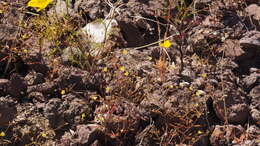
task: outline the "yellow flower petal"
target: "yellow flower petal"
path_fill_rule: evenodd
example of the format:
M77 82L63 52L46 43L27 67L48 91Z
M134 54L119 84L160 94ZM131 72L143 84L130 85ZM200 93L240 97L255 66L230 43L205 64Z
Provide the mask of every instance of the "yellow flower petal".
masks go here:
M106 68L105 66L103 69L103 72L107 72L108 70L107 66Z
M111 88L110 87L106 87L105 92L108 93L110 92Z
M195 94L195 95L199 97L205 95L206 93L205 92L201 90L197 90Z
M86 114L84 113L81 114L81 118L83 121L86 117Z
M127 71L123 74L126 76L130 75L129 74L129 72Z
M189 89L191 91L193 91L193 86L190 86Z
M23 49L23 52L27 54L28 52L28 50L27 49Z
M99 115L97 115L96 117L95 115L94 121L99 122L104 122L105 120L103 116Z
M174 89L174 85L169 85L168 87L172 89L173 87Z
M160 43L160 47L168 48L171 47L171 42L168 40L166 40L162 43Z
M2 137L6 136L5 132L1 131L0 133L0 137Z
M37 11L40 11L48 6L53 0L30 0L27 5L27 6L32 7L38 8Z
M41 136L45 138L47 138L47 134L45 133L41 133Z
M94 95L90 97L90 98L95 101L99 98L98 97Z
M202 72L201 77L205 79L207 76L207 74L205 73L203 73Z
M61 90L60 94L61 92L61 95L64 95L66 93L65 90Z
M123 66L122 66L118 69L121 71L125 71L125 67Z
M122 53L123 55L127 55L128 53L128 51L124 49L123 48Z

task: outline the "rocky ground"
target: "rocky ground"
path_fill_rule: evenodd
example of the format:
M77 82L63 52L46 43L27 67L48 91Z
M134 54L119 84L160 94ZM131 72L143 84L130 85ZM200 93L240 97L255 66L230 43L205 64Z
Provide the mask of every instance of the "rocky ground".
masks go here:
M260 144L260 14L260 4L258 0L171 0L123 0L119 1L95 0L76 0L66 1L60 0L54 1L46 8L38 12L33 8L27 6L28 0L0 0L0 144L9 146L36 145L44 145L71 146L82 145L119 146L182 145L208 146L239 145L255 146ZM110 33L103 43L94 43L97 38L93 38L84 31L86 23L115 19L115 24ZM165 47L158 45L164 38L171 42L171 47Z

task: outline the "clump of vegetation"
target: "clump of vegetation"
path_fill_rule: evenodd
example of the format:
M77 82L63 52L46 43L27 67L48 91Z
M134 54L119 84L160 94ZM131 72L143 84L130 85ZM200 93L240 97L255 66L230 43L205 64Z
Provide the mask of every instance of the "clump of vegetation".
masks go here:
M20 108L24 106L31 110L31 114L23 113L28 117L35 114L44 119L44 127L36 121L37 129L33 127L30 120L24 120L16 125L10 122L11 126L5 127L0 126L0 142L13 136L9 133L20 133L14 138L20 142L20 137L25 139L19 130L23 131L28 135L26 143L33 145L41 145L50 142L57 144L64 143L88 145L96 140L101 146L111 142L115 145L184 145L207 145L213 128L217 124L228 124L229 120L220 116L227 116L232 111L226 108L225 98L230 98L225 94L225 86L231 91L242 88L242 84L232 72L232 67L228 67L227 72L223 73L225 67L222 62L226 63L223 55L220 61L215 58L222 65L210 64L211 58L207 58L208 54L215 54L215 50L206 46L199 46L206 52L202 58L189 42L191 31L196 31L200 23L198 18L200 14L194 1L178 0L154 1L160 9L152 10L137 18L130 13L123 13L125 9L132 8L129 3L121 0L114 1L110 0L100 1L82 1L82 5L76 5L75 1L63 0L59 2L66 2L67 14L59 17L53 10L56 3L52 0L28 0L24 5L23 21L19 24L18 42L9 47L11 41L7 43L0 43L5 48L4 53L0 52L0 73L2 77L0 91L6 98L13 95L5 92L6 87L16 86L7 75L16 72L20 75L16 79L29 84L24 84L26 89L19 98L14 97L19 104L14 106ZM90 38L91 33L84 33L85 18L94 23L102 23L106 20L120 19L119 26L122 20L127 27L132 26L130 34L135 28L140 37L141 46L126 48L124 44L128 45L126 36L119 27L110 33L105 32L104 39L95 44L95 37ZM145 3L133 1L137 8L153 5L152 1ZM39 66L33 67L30 61L38 57L40 53ZM99 8L91 9L83 12L79 9L92 4ZM241 92L234 94L229 93L233 97L240 98L249 96ZM22 73L17 70L28 66L28 73ZM37 70L42 66L47 67L48 71ZM225 112L218 114L216 107L222 107L218 110ZM24 130L22 125L28 126L30 130ZM3 13L0 6L0 21ZM54 128L43 128L49 124ZM249 110L247 103L242 103L245 107ZM73 11L73 15L68 14L69 10ZM27 65L20 65L24 60ZM108 136L109 142L105 141ZM19 118L21 113L17 113ZM213 44L219 43L214 41Z

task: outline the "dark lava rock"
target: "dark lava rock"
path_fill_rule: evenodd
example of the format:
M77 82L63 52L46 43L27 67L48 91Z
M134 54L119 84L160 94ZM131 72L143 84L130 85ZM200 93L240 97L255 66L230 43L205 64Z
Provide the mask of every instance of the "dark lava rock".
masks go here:
M248 135L250 138L251 139L259 139L260 133L260 128L255 125L251 125L251 126L247 128Z
M23 78L19 75L15 73L11 75L10 81L7 87L7 92L11 95L15 97L19 97L24 94L25 94L25 93L27 89L27 85Z
M131 145L135 144L135 136L137 133L140 127L144 127L146 125L142 125L146 122L143 121L149 121L149 117L147 112L142 108L138 107L133 103L129 102L125 100L116 99L103 104L96 109L95 112L96 116L95 117L95 121L98 122L102 123L106 129L108 135L113 135L113 138L121 138L122 141L123 139L123 145Z
M258 31L250 31L246 33L243 38L240 39L240 45L247 48L251 48L252 47L258 49L260 48L260 32Z
M60 87L58 88L64 89L69 87L73 87L72 89L77 91L78 90L82 91L83 90L93 90L98 91L102 81L102 77L100 74L96 73L91 74L90 72L78 68L72 67L63 67L58 71L59 76L56 80L55 78L55 84L56 84Z
M65 120L62 115L65 110L66 106L69 106L65 104L64 105L61 99L57 98L52 98L54 99L50 99L46 105L45 104L44 111L45 115L49 120L52 128L53 126L54 128L58 126L58 125L62 125L65 124Z
M47 59L47 58L44 51L48 51L49 53L50 44L49 46L48 42L44 41L43 42L42 48L38 47L37 41L37 36L32 36L34 37L31 37L24 42L26 46L27 47L32 49L29 49L27 55L25 56L23 56L23 60L27 66L28 70L30 70L37 73L42 73L40 74L46 75L49 73L50 69L48 65L47 64L53 63L53 60L51 59ZM33 47L33 48L30 47L34 46ZM48 62L49 61L51 62Z
M6 92L7 88L7 85L10 84L10 81L6 79L0 79L0 92L1 90L0 95Z
M156 90L151 93L147 95L149 95L149 96L143 100L142 101L140 104L143 106L149 106L154 105L160 107L164 107L162 106L166 103L167 99L162 97L161 95L163 94L160 90Z
M85 144L89 145L93 143L96 140L100 138L101 134L104 129L105 128L100 125L94 124L91 124L87 125L78 125L77 128L76 132L78 136L78 142L81 144Z
M57 74L58 78L39 84L33 85L28 87L27 93L36 92L40 92L45 96L51 97L53 95L57 95L57 92L61 90L69 89L75 91L82 91L87 89L90 90L99 91L102 80L102 77L98 74L96 73L92 75L88 72L78 68L72 67L66 67L62 66L59 70Z
M197 9L201 9L207 6L211 3L212 3L212 0L198 0L195 2L195 6Z
M109 12L109 7L105 2L98 0L90 0L88 1L76 1L75 5L77 5L78 11L80 11L83 15L83 17L87 17L85 18L93 20L100 18L104 18Z
M259 84L260 84L260 73L255 72L253 73L252 73L248 76L247 76L242 80L245 88L250 91L253 87Z
M17 109L17 115L15 119L13 121L11 125L12 129L9 130L13 132L12 136L15 137L21 137L12 142L12 145L24 145L29 144L36 140L32 139L32 137L35 137L42 138L42 132L46 135L45 139L51 139L52 136L53 138L55 134L54 130L49 127L49 122L37 108L34 104L30 103L23 103L21 104L19 103L16 105ZM36 141L40 144L38 145L43 145L42 141Z
M223 49L225 53L226 56L230 57L234 57L241 56L244 52L241 48L238 40L234 40L228 39L224 42L223 47Z
M50 99L43 109L44 111L44 115L49 119L51 127L57 128L57 126L63 125L66 123L73 125L79 124L81 122L91 118L91 110L88 103L85 100L77 98L75 97L77 96L69 94L65 96L72 96L69 100L69 97L65 97L64 96L65 100L60 100L62 99L56 98ZM86 115L85 119L82 119L81 116L84 113Z
M255 87L250 91L250 96L252 97L250 107L250 113L253 120L259 125L260 125L260 85L259 85Z
M16 108L15 104L16 106L16 100L15 102L12 98L8 97L0 97L0 127L3 126L8 126L10 123L15 117L17 112Z
M76 127L76 131L74 131L70 130L70 132L66 132L58 143L59 146L70 145L85 145L89 146L89 145L93 146L97 146L102 145L111 146L115 145L115 140L114 140L107 135L105 135L105 129L103 126L96 124L90 124L86 125L79 125Z
M250 96L254 99L259 99L260 97L260 85L259 85L255 87L250 91Z
M40 92L32 92L28 94L28 98L33 100L35 102L33 103L44 102L45 100L45 99L44 95Z
M259 4L260 4L259 0L246 0L247 3L250 4L254 3Z
M210 43L206 40L212 39L213 40L218 39L216 38L220 35L219 34L215 35L212 35L212 33L214 30L210 28L206 28L201 26L197 26L199 27L195 27L192 31L189 32L190 37L188 41L192 44L192 48L193 46L196 50L197 48L200 49L204 48Z
M234 91L234 89L230 89L224 94L223 95L222 91L218 90L214 93L216 93L215 96L217 96L213 99L213 103L214 109L218 117L219 118L223 121L228 120L228 122L236 124L242 124L246 122L248 118L249 114L249 110L248 99L238 90ZM226 116L225 113L225 107L226 109ZM224 101L225 99L225 103Z
M44 83L31 86L28 86L27 93L29 94L33 92L39 92L45 95L48 95L55 92L55 88L56 89L58 88L56 84L55 83L55 82L48 81L50 82L46 82Z
M30 73L26 75L25 79L27 82L27 83L29 86L39 84L44 82L44 75L42 73L30 72Z
M217 124L210 138L210 142L212 146L229 145L239 144L234 141L235 139L239 139L243 134L245 132L244 128L239 125L240 126L228 125L221 126Z
M255 29L259 31L260 29L260 23L259 25L260 17L260 3L258 0L258 5L256 4L251 4L246 7L245 10L246 11L248 15L246 16L250 17L247 19L250 19L250 23L254 26Z
M4 41L2 42L6 41L10 41L15 40L18 32L18 27L16 26L14 26L10 24L0 24L0 38L1 42Z

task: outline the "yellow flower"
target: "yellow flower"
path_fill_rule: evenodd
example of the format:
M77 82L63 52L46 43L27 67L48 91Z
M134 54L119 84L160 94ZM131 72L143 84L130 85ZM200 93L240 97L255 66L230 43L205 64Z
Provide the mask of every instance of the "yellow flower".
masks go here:
M123 74L126 76L130 75L129 74L129 72L127 71Z
M108 70L107 66L106 68L105 66L103 69L103 72L107 72Z
M125 71L125 67L124 66L120 66L122 67L119 67L120 72L121 71Z
M203 73L202 72L201 77L205 79L207 76L207 74L205 73Z
M193 87L192 84L189 88L190 91L193 91Z
M94 117L94 121L99 122L104 122L105 120L103 116L99 115L98 115Z
M173 89L174 87L174 85L169 85L168 88Z
M83 121L86 117L86 114L84 113L81 114L81 118Z
M5 132L1 131L0 133L0 137L2 137L6 136Z
M47 134L45 133L41 133L41 136L45 138L47 138Z
M146 58L150 61L154 58L151 57L149 56Z
M198 129L198 134L202 134L203 132L199 130Z
M168 40L166 40L162 43L160 43L160 47L168 48L171 47L171 42Z
M94 100L95 101L99 98L95 95L91 96L90 95L90 99Z
M64 95L66 93L65 90L61 90L60 94L61 92L61 95Z
M110 87L106 87L105 92L108 93L110 92L111 88Z
M195 94L195 95L199 97L205 95L206 93L205 92L201 90L197 90Z
M23 52L27 54L28 52L28 50L27 49L23 49Z
M122 53L123 55L127 55L128 53L128 51L124 49L123 48Z
M27 5L27 6L32 7L33 7L37 8L37 12L38 12L47 7L53 0L30 0Z

